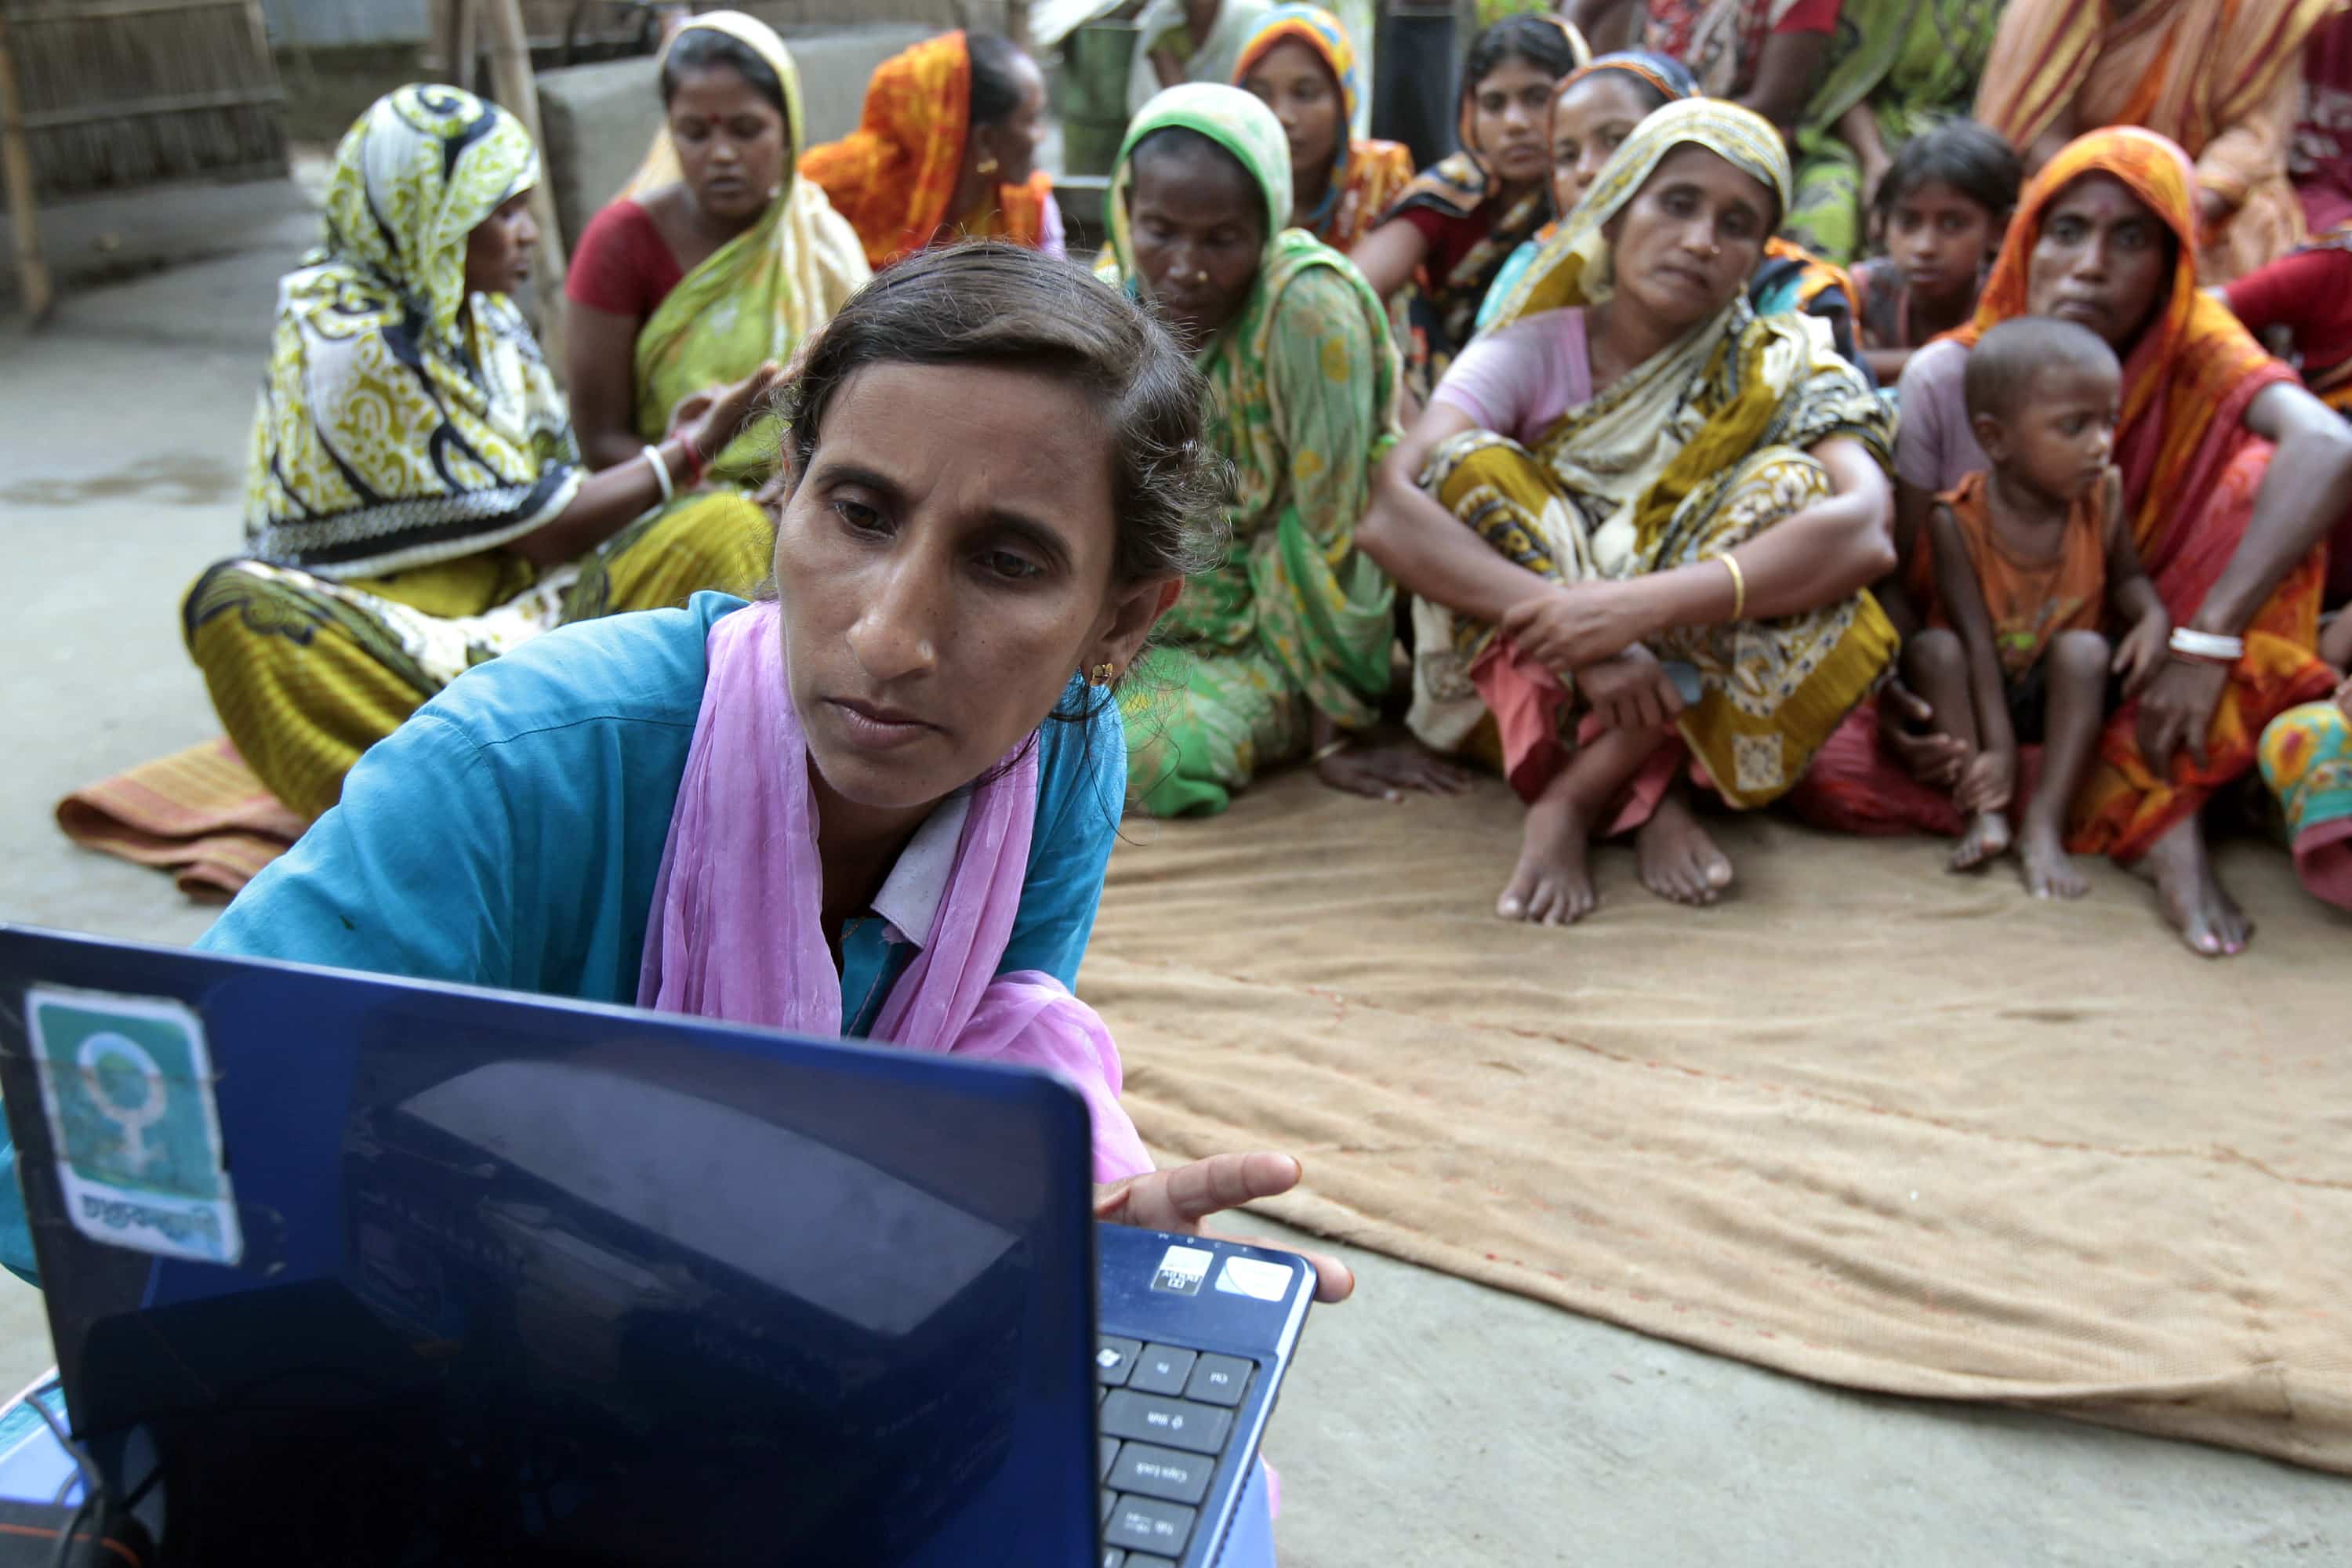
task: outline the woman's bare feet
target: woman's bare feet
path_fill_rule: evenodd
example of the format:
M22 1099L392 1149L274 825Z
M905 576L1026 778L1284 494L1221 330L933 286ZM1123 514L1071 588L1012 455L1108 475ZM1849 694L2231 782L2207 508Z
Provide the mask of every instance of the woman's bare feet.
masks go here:
M1496 903L1498 917L1549 926L1574 923L1597 907L1597 895L1589 872L1590 838L1594 826L1591 813L1580 806L1570 769L1563 769L1528 808L1521 853L1510 881Z
M2252 923L2215 878L2200 823L2191 815L2160 837L2134 868L2154 880L2163 915L2192 950L2204 956L2228 956L2242 952L2252 933Z
M2063 847L2062 828L2054 822L2041 821L2030 813L2021 825L2018 846L2024 880L2030 893L2038 898L2080 899L2089 892L2089 884Z
M1702 906L1714 903L1734 881L1734 867L1690 811L1683 784L1677 784L1665 795L1651 817L1638 831L1635 843L1640 878L1644 886L1659 897L1685 905Z
M2007 853L2011 844L2011 827L2005 815L1999 812L1978 813L1969 820L1960 841L1952 851L1948 865L1950 871L1960 872L1980 868L1988 862Z

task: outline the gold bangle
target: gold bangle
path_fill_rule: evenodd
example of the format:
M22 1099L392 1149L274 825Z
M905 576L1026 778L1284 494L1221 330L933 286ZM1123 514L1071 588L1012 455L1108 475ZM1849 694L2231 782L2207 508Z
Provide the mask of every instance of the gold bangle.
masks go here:
M1747 593L1743 571L1734 556L1727 552L1717 558L1729 570L1734 587L1735 597L1729 621L1736 622L1744 619Z
M1352 737L1342 735L1314 752L1312 762L1313 765L1318 765L1348 749L1352 742Z

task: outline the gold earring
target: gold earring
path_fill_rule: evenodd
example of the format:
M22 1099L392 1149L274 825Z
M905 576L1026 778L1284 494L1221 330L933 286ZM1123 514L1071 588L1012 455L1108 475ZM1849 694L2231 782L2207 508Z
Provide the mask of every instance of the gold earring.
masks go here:
M995 174L999 167L998 160L992 155L985 155L977 165L977 173L983 175Z
M1090 684L1097 688L1107 687L1118 675L1118 668L1113 662L1106 661L1093 668L1088 674Z

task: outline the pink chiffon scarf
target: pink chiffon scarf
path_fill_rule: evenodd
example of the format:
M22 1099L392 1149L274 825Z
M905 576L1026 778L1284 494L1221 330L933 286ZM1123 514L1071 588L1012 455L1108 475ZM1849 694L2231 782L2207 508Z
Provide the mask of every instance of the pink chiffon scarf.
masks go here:
M807 742L788 693L776 604L766 601L720 617L708 635L709 675L657 879L642 961L638 1005L827 1037L841 1032L842 985L821 926L822 875ZM1122 1065L1100 1016L1045 972L995 973L1018 914L1039 793L1035 745L1026 743L975 789L944 894L919 952L894 986L873 1029L874 1043L1047 1069L1067 1080L1085 1098L1092 1120L1094 1179L1107 1182L1150 1169L1150 1161L1118 1100Z

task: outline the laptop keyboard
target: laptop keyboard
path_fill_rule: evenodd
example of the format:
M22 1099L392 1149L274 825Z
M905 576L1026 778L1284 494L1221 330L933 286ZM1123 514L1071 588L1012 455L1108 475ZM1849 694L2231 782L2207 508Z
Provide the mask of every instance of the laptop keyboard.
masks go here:
M1098 1388L1098 1467L1104 1524L1103 1568L1174 1568L1192 1537L1198 1513L1234 1426L1234 1415L1256 1368L1252 1360L1101 1334L1097 1360Z

